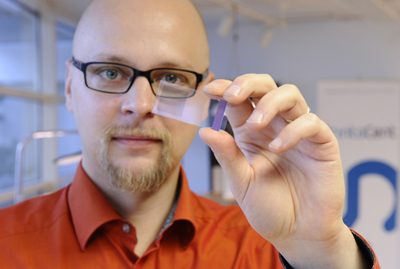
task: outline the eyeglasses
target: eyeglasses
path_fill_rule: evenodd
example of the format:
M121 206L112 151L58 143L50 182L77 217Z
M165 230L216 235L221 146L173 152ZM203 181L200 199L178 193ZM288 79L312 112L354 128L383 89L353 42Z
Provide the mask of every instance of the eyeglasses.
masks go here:
M73 65L84 73L85 83L88 88L101 92L114 94L127 93L137 77L142 76L148 80L154 95L157 95L161 81L163 81L192 89L196 90L200 82L201 82L208 76L208 71L203 74L200 74L193 71L171 68L157 68L146 71L141 71L129 66L123 64L106 62L90 62L84 63L77 60L73 57L72 62ZM187 98L195 95L195 90L190 94L184 94L180 96L175 93L172 96L168 93L162 93L161 97L174 98Z

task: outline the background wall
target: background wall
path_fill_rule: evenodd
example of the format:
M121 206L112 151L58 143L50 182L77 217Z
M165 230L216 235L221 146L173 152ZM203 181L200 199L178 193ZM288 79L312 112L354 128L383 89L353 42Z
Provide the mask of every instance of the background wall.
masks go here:
M398 78L400 74L400 25L395 23L383 23L363 21L349 20L340 22L334 21L290 24L287 28L273 30L274 34L267 48L261 48L260 42L265 30L263 25L253 24L239 25L239 68L242 73L268 73L277 81L282 84L289 83L294 84L299 87L314 112L316 108L316 89L317 83L320 79L367 78ZM232 37L222 38L216 33L217 23L206 23L211 49L211 71L215 72L217 77L230 77L228 63L233 56L232 51Z

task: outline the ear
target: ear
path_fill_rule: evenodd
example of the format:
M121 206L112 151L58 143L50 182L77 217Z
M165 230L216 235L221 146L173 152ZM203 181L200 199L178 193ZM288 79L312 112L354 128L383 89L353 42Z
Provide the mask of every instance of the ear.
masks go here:
M209 112L208 114L211 100L209 98L208 100L205 104L203 109L203 113L202 117L201 122L203 122L208 118ZM213 81L215 76L214 75L212 72L209 72L207 77L202 83L202 87L203 87Z
M65 88L66 106L68 110L72 113L73 113L72 94L71 83L72 85L72 72L71 68L73 67L72 65L72 61L70 60L69 59L66 63L66 69Z

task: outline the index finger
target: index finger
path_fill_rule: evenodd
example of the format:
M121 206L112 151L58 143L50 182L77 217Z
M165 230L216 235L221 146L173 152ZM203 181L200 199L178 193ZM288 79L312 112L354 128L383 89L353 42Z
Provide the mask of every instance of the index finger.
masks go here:
M206 94L211 95L222 97L229 103L235 105L242 104L247 98L251 97L257 102L259 98L263 96L273 89L277 88L276 84L272 77L267 74L248 74L237 77L233 82L228 80L222 79L218 79L206 85L203 90Z

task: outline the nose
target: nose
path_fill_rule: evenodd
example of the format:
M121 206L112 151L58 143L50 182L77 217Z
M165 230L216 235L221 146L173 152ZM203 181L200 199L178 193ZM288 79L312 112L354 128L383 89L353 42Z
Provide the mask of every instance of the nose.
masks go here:
M137 77L128 92L127 92L121 96L125 99L124 100L121 106L121 111L125 114L135 114L140 117L144 116L151 113L155 101L155 97L152 92L151 87L147 78L143 77Z

